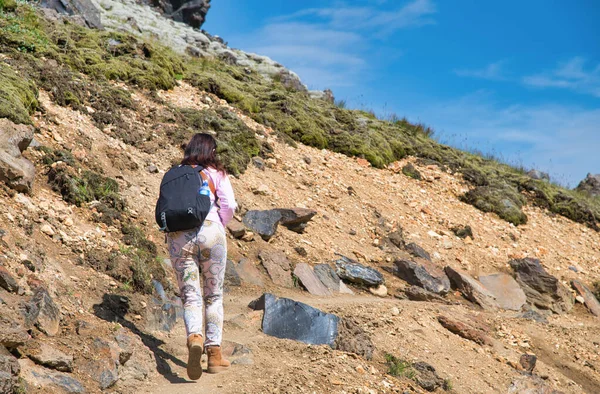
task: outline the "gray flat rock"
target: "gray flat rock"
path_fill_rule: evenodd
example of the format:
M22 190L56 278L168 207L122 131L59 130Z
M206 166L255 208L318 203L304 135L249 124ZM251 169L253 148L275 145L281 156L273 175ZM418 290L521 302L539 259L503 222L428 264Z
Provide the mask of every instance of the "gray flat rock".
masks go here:
M527 299L525 294L514 278L509 275L500 273L490 275L480 276L479 280L488 291L493 294L499 307L504 309L511 310L520 311L522 307L526 303Z
M332 296L333 294L319 279L315 274L313 270L308 264L304 263L300 263L296 265L294 271L294 275L296 275L302 284L306 289L310 293L317 296Z

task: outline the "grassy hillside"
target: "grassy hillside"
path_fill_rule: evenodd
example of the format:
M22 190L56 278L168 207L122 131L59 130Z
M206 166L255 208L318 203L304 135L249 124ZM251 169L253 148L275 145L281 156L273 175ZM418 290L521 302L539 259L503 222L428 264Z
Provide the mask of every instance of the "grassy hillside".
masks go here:
M474 187L461 199L483 211L496 213L503 219L516 225L527 223L527 217L521 209L524 204L531 203L600 231L600 200L544 181L531 179L520 169L440 144L431 138L429 130L404 120L384 121L367 112L340 108L329 101L312 99L305 93L286 86L284 77L269 81L254 72L214 59L191 59L175 53L155 42L146 42L127 34L91 30L70 23L46 21L34 8L21 3L6 5L11 0L3 0L0 13L0 115L19 123L28 123L31 115L37 108L37 89L42 88L51 93L53 99L61 105L73 107L90 114L98 126L117 125L109 131L127 143L135 145L148 136L149 131L130 130L122 116L123 109L136 109L128 91L110 82L117 81L153 91L172 88L180 80L184 80L229 102L260 123L270 127L291 144L296 141L368 160L373 166L381 168L408 155L416 156L462 174ZM169 120L178 127L169 135L172 144L181 144L194 130L213 129L220 141L221 153L230 171L236 174L243 172L251 157L269 149L244 124L230 114L174 108Z

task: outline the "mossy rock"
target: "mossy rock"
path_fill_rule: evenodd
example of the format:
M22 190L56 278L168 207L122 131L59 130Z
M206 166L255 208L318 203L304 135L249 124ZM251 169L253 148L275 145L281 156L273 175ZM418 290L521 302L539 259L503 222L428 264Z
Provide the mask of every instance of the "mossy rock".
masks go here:
M17 4L15 0L0 0L0 11L9 12L13 12L17 9Z
M482 211L496 213L501 218L515 225L518 225L527 223L527 216L521 209L524 203L523 197L519 195L518 191L513 187L506 185L496 185L492 186L480 186L471 190L461 197L461 200L474 206Z

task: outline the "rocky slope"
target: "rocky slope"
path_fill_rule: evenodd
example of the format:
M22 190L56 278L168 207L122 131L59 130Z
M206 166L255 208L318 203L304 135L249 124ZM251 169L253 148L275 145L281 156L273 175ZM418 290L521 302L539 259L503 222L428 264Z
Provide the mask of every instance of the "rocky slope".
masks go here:
M578 223L533 203L521 206L528 223L517 226L465 202L465 194L478 188L463 171L410 155L375 169L369 161L296 143L252 112L240 108L239 101L221 99L219 92L188 77L157 80L133 73L112 80L97 77L96 68L68 62L50 50L41 58L8 50L18 39L1 30L3 78L13 84L28 77L42 89L19 112L14 110L0 123L2 169L27 167L27 159L35 166L2 179L0 195L0 390L35 392L189 392L191 387L212 392L327 392L350 393L407 392L507 393L532 392L594 393L600 391L599 320L594 296L584 290L600 280L600 235L588 222ZM220 152L231 171L240 210L229 231L225 337L226 351L236 363L230 371L188 385L185 376L185 345L180 308L164 242L153 221L153 209L161 176L181 154L179 145L197 130L214 130L221 144ZM248 304L265 292L303 302L339 317L336 341L332 347L267 336L262 311L248 308ZM115 59L135 71L137 63L126 54L162 53L158 49L121 35L97 38L120 40L111 50L125 55ZM87 30L63 30L59 24L50 39L66 51L88 47ZM340 279L310 276L323 263L341 275L352 294L340 293ZM284 208L309 219L305 227L292 222ZM263 215L273 228L255 227L252 215ZM209 64L195 72L211 72L212 78L225 75Z

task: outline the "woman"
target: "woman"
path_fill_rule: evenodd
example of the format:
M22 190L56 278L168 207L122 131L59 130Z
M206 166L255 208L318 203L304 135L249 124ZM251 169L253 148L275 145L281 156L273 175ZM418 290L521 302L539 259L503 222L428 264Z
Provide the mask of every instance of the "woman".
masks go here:
M184 307L184 320L188 337L187 344L189 353L187 371L189 378L195 381L201 377L202 371L200 361L205 346L208 357L208 373L218 373L228 368L231 364L221 355L221 347L223 324L223 286L227 255L227 249L225 227L232 217L237 206L231 184L223 166L216 156L216 141L211 135L198 133L194 135L186 146L181 165L201 166L205 169L201 173L203 179L208 180L211 187L211 209L202 226L191 230L168 233L168 243L172 264L175 270ZM206 340L203 339L203 313L206 318ZM202 292L200 286L199 266L202 278Z

